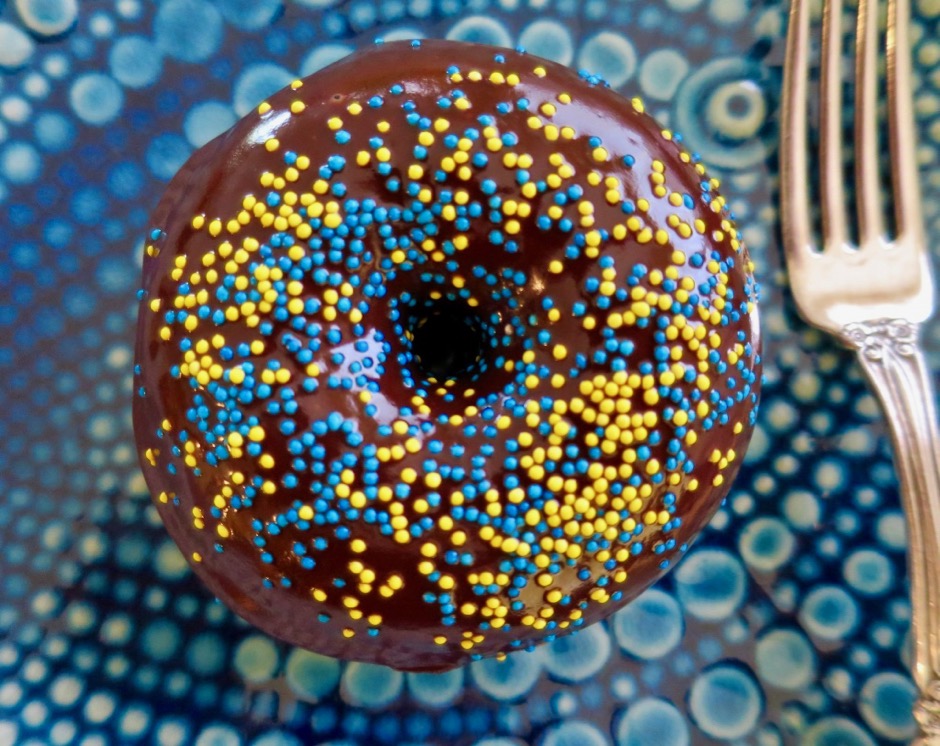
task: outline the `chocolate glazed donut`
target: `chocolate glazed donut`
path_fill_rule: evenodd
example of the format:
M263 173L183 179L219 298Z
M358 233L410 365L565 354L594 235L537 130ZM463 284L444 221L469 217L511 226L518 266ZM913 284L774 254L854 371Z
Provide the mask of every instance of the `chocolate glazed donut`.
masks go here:
M725 495L750 438L760 378L757 290L747 252L713 180L677 137L597 79L516 51L438 41L375 45L283 90L193 156L169 186L152 219L144 266L138 336L134 422L144 472L160 515L197 574L235 612L275 637L326 654L413 670L434 670L550 640L603 618L636 596L678 561Z

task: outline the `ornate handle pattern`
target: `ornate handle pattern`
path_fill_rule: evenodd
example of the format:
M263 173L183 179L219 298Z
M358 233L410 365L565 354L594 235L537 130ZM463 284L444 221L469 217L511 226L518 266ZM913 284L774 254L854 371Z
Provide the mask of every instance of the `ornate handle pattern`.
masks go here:
M936 398L930 378L930 373L918 344L919 326L903 319L883 319L845 327L844 337L856 350L861 364L884 408L891 431L904 511L907 519L908 551L912 606L913 676L920 694L914 713L928 745L940 744L940 434L937 423Z

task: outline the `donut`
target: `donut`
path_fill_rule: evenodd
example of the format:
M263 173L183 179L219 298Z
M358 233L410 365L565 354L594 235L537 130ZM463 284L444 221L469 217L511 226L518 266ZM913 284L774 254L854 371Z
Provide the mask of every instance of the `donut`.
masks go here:
M238 615L276 638L323 654L411 670L440 670L549 641L601 619L623 606L678 562L724 498L742 459L755 420L760 382L760 337L752 263L719 186L677 135L655 123L639 99L624 99L600 79L523 53L480 45L428 40L375 44L281 90L189 159L164 192L147 231L136 350L134 424L143 473L165 527L205 585Z

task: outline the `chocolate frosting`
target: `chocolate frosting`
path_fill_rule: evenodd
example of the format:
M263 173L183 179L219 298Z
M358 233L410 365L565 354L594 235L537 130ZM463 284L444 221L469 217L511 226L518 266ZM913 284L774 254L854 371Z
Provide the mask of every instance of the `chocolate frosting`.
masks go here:
M325 654L415 670L441 669L552 639L603 618L636 596L676 563L724 497L746 448L754 420L760 378L759 335L751 261L714 181L680 139L600 80L520 52L441 41L377 44L284 89L194 155L171 182L154 214L145 257L138 334L134 424L145 476L166 527L206 585L239 615L276 637Z

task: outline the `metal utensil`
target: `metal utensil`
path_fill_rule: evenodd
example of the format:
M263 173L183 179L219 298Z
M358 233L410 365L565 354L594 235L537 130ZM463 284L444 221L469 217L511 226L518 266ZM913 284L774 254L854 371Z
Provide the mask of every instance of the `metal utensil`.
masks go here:
M919 341L920 326L933 312L934 294L922 217L916 162L909 37L909 0L888 0L886 47L888 100L887 104L892 192L897 231L891 240L886 236L879 168L878 133L878 74L879 40L877 0L859 0L856 31L854 141L858 245L850 243L842 161L842 0L825 0L822 28L818 170L823 235L813 238L809 189L813 174L808 155L808 84L810 57L810 0L792 0L785 64L780 161L783 242L793 296L803 319L853 347L873 389L881 401L890 426L908 532L912 606L913 676L920 694L914 713L928 744L940 744L940 443L934 392Z

